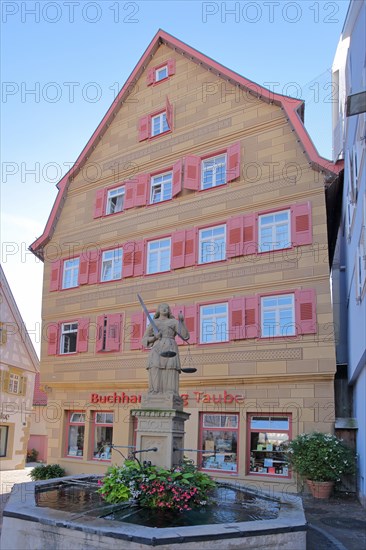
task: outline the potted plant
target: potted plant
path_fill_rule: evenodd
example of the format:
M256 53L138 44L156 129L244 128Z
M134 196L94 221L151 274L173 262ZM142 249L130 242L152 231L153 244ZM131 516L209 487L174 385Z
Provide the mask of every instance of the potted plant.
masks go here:
M335 482L339 482L344 474L352 474L355 470L355 462L353 452L340 440L335 436L328 433L315 432L307 434L301 434L287 444L288 458L290 463L298 474L305 478L311 492L315 498L329 498Z

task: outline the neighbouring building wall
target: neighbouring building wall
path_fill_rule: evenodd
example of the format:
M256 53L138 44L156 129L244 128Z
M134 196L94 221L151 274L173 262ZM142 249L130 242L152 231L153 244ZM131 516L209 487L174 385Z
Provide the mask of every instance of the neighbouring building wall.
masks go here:
M351 1L333 65L334 82L339 84L338 102L334 107L333 125L334 129L334 158L345 158L345 170L342 203L342 216L337 245L340 261L333 264L334 273L341 268L341 273L334 275L334 279L340 278L343 283L333 289L335 300L341 304L340 315L343 321L339 324L339 338L337 348L337 359L348 364L348 381L353 390L353 415L357 420L358 490L361 501L366 505L366 463L365 444L366 424L365 389L366 337L366 158L366 112L348 116L345 109L348 97L361 92L366 92L366 65L365 54L366 32L366 6L365 2ZM344 358L345 348L347 351L346 362Z
M22 468L25 464L32 409L33 392L35 376L39 366L39 362L32 344L21 318L3 271L0 265L1 297L0 322L1 334L0 348L1 354L0 366L1 382L0 441L0 469L7 470Z

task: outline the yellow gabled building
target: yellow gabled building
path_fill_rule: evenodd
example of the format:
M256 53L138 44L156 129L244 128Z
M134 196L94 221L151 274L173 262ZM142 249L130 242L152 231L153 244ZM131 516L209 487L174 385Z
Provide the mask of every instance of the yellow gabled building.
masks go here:
M181 374L180 388L190 420L186 424L186 439L187 455L217 477L273 486L276 490L296 491L296 484L286 462L282 444L302 431L333 431L334 421L333 379L336 370L330 295L325 190L325 182L336 181L344 165L319 157L303 125L304 102L273 93L235 73L163 31L158 31L72 169L58 184L59 192L43 234L30 248L45 264L43 294L43 339L41 357L41 382L48 387L48 399L53 405L53 416L48 421L49 462L58 462L70 473L103 472L108 464L122 459L111 447L112 441L126 455L128 445L134 445L134 424L129 410L136 408L147 385L147 351L141 348L141 338L147 323L136 296L140 293L152 313L161 301L169 302L175 316L182 311L191 334L189 347L181 342L181 362L197 368L195 375Z

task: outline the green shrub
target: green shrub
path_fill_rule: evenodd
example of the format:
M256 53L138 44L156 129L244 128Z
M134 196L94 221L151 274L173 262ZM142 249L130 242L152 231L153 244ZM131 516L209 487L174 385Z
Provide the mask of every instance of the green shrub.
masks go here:
M343 442L333 435L319 432L315 432L308 434L301 434L288 443L288 457L290 462L299 475L309 480L322 482L329 481L339 481L343 475L355 473L355 457L351 449L346 446Z
M60 465L56 464L51 464L47 465L40 465L35 467L29 474L33 481L51 479L65 476L65 471Z

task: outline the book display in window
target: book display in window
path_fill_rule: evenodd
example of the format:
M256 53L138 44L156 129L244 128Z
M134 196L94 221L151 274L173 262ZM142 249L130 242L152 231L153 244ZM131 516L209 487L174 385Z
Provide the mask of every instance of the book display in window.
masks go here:
M201 449L203 450L201 468L207 470L218 470L226 472L237 472L237 455L238 415L212 414L203 414L202 423L202 445Z
M289 439L289 417L268 417L252 416L250 422L250 468L249 473L259 475L266 475L289 476L289 469L287 455L285 449L285 444Z

